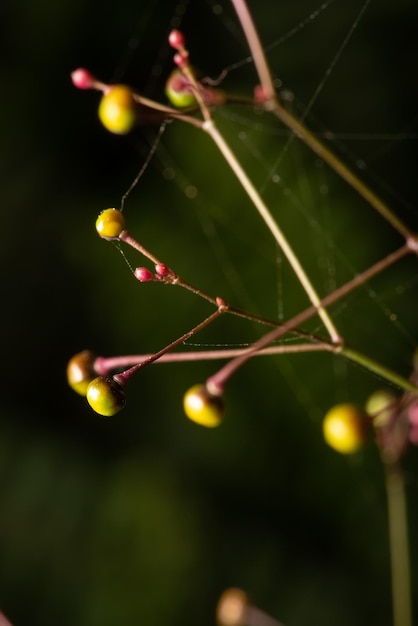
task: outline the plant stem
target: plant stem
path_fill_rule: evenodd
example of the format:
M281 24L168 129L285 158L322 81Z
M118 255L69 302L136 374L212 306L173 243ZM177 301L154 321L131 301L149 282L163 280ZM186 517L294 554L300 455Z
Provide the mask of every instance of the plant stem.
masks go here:
M178 338L154 354L148 356L142 361L134 365L130 368L114 376L114 379L123 386L125 386L133 375L142 368L152 363L162 357L163 355L189 339L194 335L207 326L220 316L226 312L226 308L220 305L218 309L189 331L188 331Z
M246 352L229 362L210 379L212 385L221 391L230 377L250 358L251 354L266 347L309 319L317 313L317 307L311 306L293 317L279 327L274 329L265 335L248 348ZM322 300L321 305L328 306L334 302L397 261L411 251L407 243L397 250L332 292ZM418 387L410 381L362 354L359 359L360 353L345 346L335 346L335 352L345 354L346 357L383 377L392 384L414 393L418 392Z
M131 355L111 357L97 357L94 364L95 371L100 375L107 375L113 370L136 365L145 361L159 363L170 363L191 362L228 359L239 356L245 352L246 348L234 348L230 349L201 350L177 352L166 352L157 359L150 361L154 354ZM334 351L335 348L332 344L324 342L316 343L301 343L289 345L270 346L252 354L251 357L276 355L281 354L299 354L309 352L330 351Z
M393 371L362 353L352 348L345 346L341 346L339 352L341 355L388 381L406 391L418 392L418 390L415 384L409 380Z
M264 96L268 102L276 100L276 93L269 68L260 39L253 20L245 1L241 0L231 0L245 34L246 39L248 44L255 64L262 88Z
M365 183L328 148L323 144L321 140L305 127L306 126L284 108L282 104L276 100L268 109L275 115L300 139L316 154L324 161L367 202L386 220L391 224L391 226L407 239L412 236L410 229L400 220L387 204L382 201Z
M288 241L259 194L228 145L212 119L204 122L202 127L211 137L217 146L256 208L278 244L287 258L291 266L308 297L325 326L334 344L341 343L341 338L326 310L322 307L320 299Z
M405 488L403 475L397 465L386 465L386 484L388 511L392 581L393 616L394 626L412 626L410 583L409 549L408 540L408 529Z
M348 167L310 131L306 128L304 124L287 111L279 101L276 94L268 65L261 42L245 0L231 0L239 19L254 61L265 98L265 109L272 112L278 118L300 139L316 154L328 164L338 175L354 189L402 235L407 239L412 236L411 231L381 199Z

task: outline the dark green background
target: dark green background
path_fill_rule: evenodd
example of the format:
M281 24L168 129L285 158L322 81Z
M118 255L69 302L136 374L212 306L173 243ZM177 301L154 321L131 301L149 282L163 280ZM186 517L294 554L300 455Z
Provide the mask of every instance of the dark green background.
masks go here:
M98 94L74 90L68 76L75 67L87 66L104 81L127 81L150 97L163 99L164 80L172 66L166 40L177 5L167 1L23 1L1 5L1 45L2 275L1 338L3 393L0 416L0 606L16 626L105 626L143 624L213 624L217 596L230 584L246 588L257 604L290 626L391 624L390 576L383 472L373 443L353 458L341 458L322 443L321 415L336 401L362 402L382 383L366 372L325 354L254 360L228 386L226 423L212 432L186 421L180 406L185 389L216 371L213 363L150 366L129 384L127 409L111 420L98 417L66 386L65 363L74 353L87 347L105 355L156 351L208 315L211 307L176 288L137 284L115 248L97 238L93 223L100 210L117 204L144 161L155 130L144 128L123 139L106 133L96 117ZM207 137L192 128L171 124L163 137L162 150L126 203L127 226L137 238L187 280L239 306L275 318L280 300L287 318L307 304L285 261L278 273L277 249ZM417 132L418 11L415 0L373 1L313 107L309 124L316 130L370 134L367 140L344 139L346 159L353 153L369 164L366 176L408 224L417 227L416 142L372 138L381 133ZM295 141L274 171L283 183L266 185L265 196L322 295L330 289L328 262L334 263L338 285L402 244L401 238ZM362 290L331 308L347 341L408 377L416 338L416 260L411 257L372 282L377 298ZM295 96L295 111L303 111L347 34L362 3L337 0L321 16L268 53L275 74ZM211 77L249 54L232 10L225 1L221 19L213 15L210 2L190 0L182 24L196 65ZM220 126L258 186L262 186L287 138L276 120L236 107L216 114ZM277 41L320 6L313 0L270 2L263 0L251 4L265 44ZM257 338L261 329L226 316L197 339L204 344L241 344ZM416 452L410 452L405 461L410 508L411 550L415 589L418 569ZM257 77L251 64L230 73L223 86L235 93L251 93ZM193 201L184 192L190 184L199 190ZM167 166L175 169L174 181L162 176ZM396 314L399 326L389 321L387 309ZM322 332L316 320L306 327ZM136 266L145 262L129 254Z

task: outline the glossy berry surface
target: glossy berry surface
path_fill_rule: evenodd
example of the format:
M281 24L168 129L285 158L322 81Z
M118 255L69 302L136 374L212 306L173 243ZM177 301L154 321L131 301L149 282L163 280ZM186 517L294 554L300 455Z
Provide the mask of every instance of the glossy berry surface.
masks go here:
M86 396L88 402L93 410L100 415L109 417L114 415L124 408L126 401L125 394L120 384L116 382L113 378L105 376L98 376L88 386Z
M85 396L90 382L97 377L97 373L94 368L94 364L96 356L91 350L85 350L71 357L67 365L67 381L70 387L80 395Z
M366 436L366 420L362 413L354 406L350 404L341 404L333 407L325 416L323 422L323 432L325 440L330 447L343 454L350 454L355 452L361 447L365 440Z
M223 402L221 397L210 394L205 385L199 384L189 389L184 396L183 403L185 414L191 420L203 426L211 428L219 426L223 419L224 407Z
M377 390L368 399L365 406L366 413L373 419L373 425L377 428L382 427L387 425L397 408L398 401L395 395L389 390Z
M113 239L118 238L120 234L125 228L125 219L122 212L120 210L113 208L109 208L102 211L99 215L96 221L96 230L101 237L107 239Z
M107 130L116 134L126 134L132 130L136 122L136 104L131 89L123 85L113 85L104 93L100 102L98 113L100 120Z
M191 89L189 81L179 69L175 69L166 81L165 93L170 102L175 106L179 108L184 108L192 106L196 104L196 99Z

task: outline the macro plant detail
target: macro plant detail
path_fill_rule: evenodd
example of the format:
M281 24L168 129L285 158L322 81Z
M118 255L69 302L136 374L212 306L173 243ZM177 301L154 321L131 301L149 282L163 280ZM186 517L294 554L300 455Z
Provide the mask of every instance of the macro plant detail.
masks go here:
M260 316L234 306L218 295L209 294L183 279L161 259L145 248L127 228L124 205L130 191L136 187L156 148L156 143L139 174L117 208L104 209L96 219L96 229L99 236L114 243L117 247L128 246L141 256L150 267L130 267L134 278L141 283L153 282L183 288L210 304L215 310L189 330L152 354L103 357L86 350L74 356L68 364L67 377L70 386L78 393L85 396L92 409L102 416L111 417L125 407L125 386L145 367L155 363L224 359L228 361L204 382L193 385L184 395L183 406L186 416L197 424L211 428L222 425L224 417L224 398L230 378L255 357L308 352L327 352L357 364L383 379L384 383L397 391L377 391L361 409L347 403L333 406L324 416L323 433L326 442L339 453L354 454L369 440L376 443L386 471L389 508L392 537L394 624L398 626L411 626L406 517L400 463L409 446L418 444L418 394L416 364L411 354L411 375L408 379L355 346L348 345L329 310L335 304L406 257L418 254L418 239L414 232L344 163L284 105L277 93L257 31L244 0L232 0L257 69L259 84L255 84L253 94L239 99L243 106L257 108L265 115L273 116L290 131L292 140L303 142L365 200L404 240L400 247L325 295L320 295L276 218L218 127L215 113L217 108L238 100L200 80L191 62L185 34L175 28L169 33L168 42L174 50L173 63L175 67L167 79L166 94L170 104L154 102L124 85L107 85L94 77L89 71L81 68L72 73L73 84L80 89L93 89L101 93L98 115L104 127L113 134L127 134L138 125L188 124L198 132L205 133L233 173L291 268L305 295L307 303L305 308L285 321ZM235 316L258 324L267 331L248 347L185 352L175 350L224 315ZM304 325L313 318L318 318L322 329L321 334L308 331ZM242 620L243 604L237 621L219 620L222 625L248 623ZM294 343L277 343L288 336L298 340ZM243 603L247 597L238 591L236 597Z

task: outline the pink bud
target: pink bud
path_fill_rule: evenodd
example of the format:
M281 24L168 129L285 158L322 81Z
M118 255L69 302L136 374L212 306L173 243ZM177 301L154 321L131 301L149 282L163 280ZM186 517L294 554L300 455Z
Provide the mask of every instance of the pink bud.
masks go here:
M71 73L71 79L75 87L82 89L88 89L92 88L95 81L94 76L87 70L83 68L78 68Z
M408 414L408 419L411 425L416 426L418 426L418 401L415 401L409 406L407 416Z
M156 274L161 277L167 276L171 271L167 265L163 264L156 264L155 267Z
M185 39L184 34L180 31L175 29L170 32L169 36L168 41L171 47L178 50L184 48L185 43Z
M146 268L142 267L139 267L135 269L134 274L137 279L141 282L148 282L156 280L154 275L153 275L151 271Z
M254 89L254 98L256 103L258 104L262 104L266 102L267 98L266 94L262 85L257 85Z
M211 106L220 106L226 103L226 98L225 93L220 90L208 88L204 88L203 93L204 99L206 103Z
M216 303L219 308L223 307L227 307L228 306L226 302L220 297L216 297Z
M181 69L185 67L187 63L187 59L188 55L186 54L176 53L173 58L174 63Z

